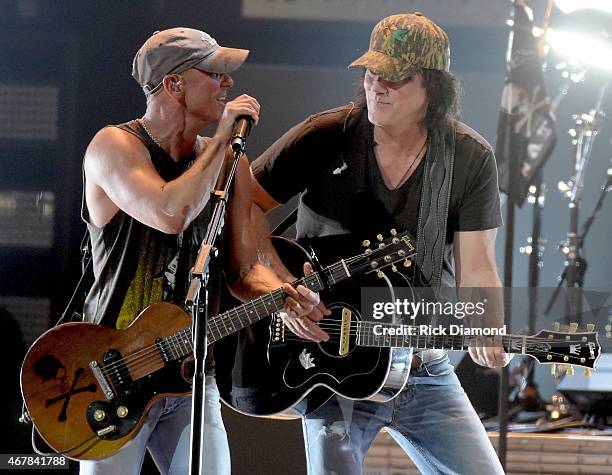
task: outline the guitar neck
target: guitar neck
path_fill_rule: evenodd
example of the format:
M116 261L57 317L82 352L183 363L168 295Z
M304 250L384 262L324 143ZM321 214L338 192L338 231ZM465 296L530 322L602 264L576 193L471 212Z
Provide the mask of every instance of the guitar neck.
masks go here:
M600 354L600 347L597 340L597 332L564 332L541 330L535 335L501 335L501 344L506 352L519 354L532 357L540 363L556 363L573 364L587 368L594 368ZM358 321L356 330L357 338L356 342L358 346L375 347L411 347L415 349L438 349L468 351L471 341L478 337L460 327L456 328L456 334L450 328L441 335L429 334L422 334L418 326L382 323L369 321Z

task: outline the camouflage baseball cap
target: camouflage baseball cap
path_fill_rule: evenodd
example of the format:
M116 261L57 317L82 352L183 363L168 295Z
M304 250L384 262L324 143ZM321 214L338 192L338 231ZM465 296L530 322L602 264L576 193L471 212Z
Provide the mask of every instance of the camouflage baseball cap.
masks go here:
M239 68L244 62L249 54L249 50L222 47L208 34L199 30L182 27L169 29L155 32L142 46L137 53L133 61L132 75L141 86L146 94L150 94L154 92L161 86L164 76L171 74L177 74L192 68L200 69L212 73L229 73Z
M405 79L421 68L449 71L450 62L450 51L448 37L444 30L419 12L411 14L400 14L387 17L380 21L374 28L371 35L369 50L359 58L350 64L348 68L362 67L371 71L385 80L398 81Z

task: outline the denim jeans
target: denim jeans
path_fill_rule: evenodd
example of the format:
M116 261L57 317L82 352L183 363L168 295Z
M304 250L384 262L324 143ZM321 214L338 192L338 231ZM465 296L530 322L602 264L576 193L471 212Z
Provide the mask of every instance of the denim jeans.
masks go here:
M386 403L378 403L370 401L355 401L335 396L323 406L303 419L303 426L309 475L337 474L342 475L362 475L364 457L380 429L384 427L411 459L423 474L491 475L504 473L500 463L483 427L450 364L447 358L412 369L407 387L394 399Z
M117 453L110 457L101 460L80 462L80 474L95 475L139 475L146 449L148 449L161 474L182 475L189 473L190 443L191 397L169 397L156 402L145 417L145 422L137 435ZM202 457L205 475L227 475L231 474L229 448L226 433L221 416L221 409L218 390L213 376L207 376L205 383L205 427Z

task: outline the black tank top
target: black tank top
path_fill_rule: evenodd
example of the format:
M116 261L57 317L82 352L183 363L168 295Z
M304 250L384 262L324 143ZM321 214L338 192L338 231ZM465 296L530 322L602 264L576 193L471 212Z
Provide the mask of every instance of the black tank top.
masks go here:
M104 226L100 228L91 223L84 196L82 206L82 218L87 224L91 241L95 281L85 301L84 320L117 328L126 328L146 306L162 301L172 302L182 307L188 286L189 271L194 261L210 220L211 208L210 203L182 234L176 235L167 234L140 223L121 210ZM181 175L190 165L195 158L195 153L176 162L149 137L137 119L115 126L138 137L148 149L152 164L163 179L169 182ZM211 268L209 312L212 316L218 313L218 291L220 283L220 268Z

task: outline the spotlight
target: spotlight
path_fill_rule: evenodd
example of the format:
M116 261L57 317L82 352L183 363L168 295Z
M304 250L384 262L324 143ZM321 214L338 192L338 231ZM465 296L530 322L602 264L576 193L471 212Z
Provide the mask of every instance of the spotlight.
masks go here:
M612 12L612 3L608 0L555 0L557 7L564 13L571 13L577 10L584 9L588 9Z
M604 41L598 37L571 31L560 31L549 29L547 35L548 43L561 54L585 66L598 67L603 69L612 71L612 63L606 59L612 57L612 47L609 42Z

